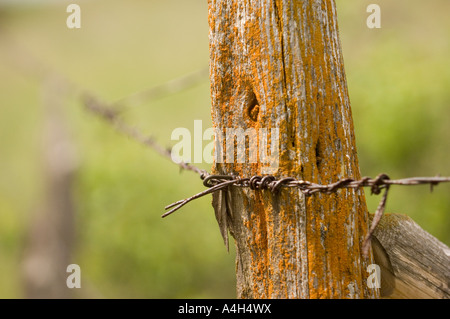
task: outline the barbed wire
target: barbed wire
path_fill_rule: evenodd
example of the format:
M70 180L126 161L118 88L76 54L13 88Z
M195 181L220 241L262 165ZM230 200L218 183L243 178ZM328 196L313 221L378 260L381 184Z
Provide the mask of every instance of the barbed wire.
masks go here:
M85 92L82 98L82 103L88 110L111 124L116 130L134 140L152 149L162 156L171 160L174 164L178 165L181 169L194 172L201 175L207 172L191 164L184 162L172 153L170 148L164 148L151 136L147 136L137 129L129 125L118 116L119 114L117 111L106 104L101 102L96 96Z
M207 73L205 69L200 70L149 89L136 93L112 103L105 103L96 95L76 84L54 70L23 48L19 48L17 44L9 39L16 51L10 52L10 57L23 73L32 74L41 81L50 76L56 76L65 87L66 91L72 93L82 104L88 110L112 125L116 130L134 140L152 149L178 166L182 169L197 173L203 181L204 185L207 189L192 196L173 203L165 207L166 212L161 217L166 217L173 213L192 201L214 192L227 190L231 187L246 187L256 191L261 190L268 190L275 194L279 193L282 188L297 188L306 196L310 196L316 193L323 193L328 194L335 193L341 189L357 189L369 186L372 194L380 194L383 189L385 190L377 208L362 247L363 254L367 257L370 246L371 238L383 214L386 204L387 197L390 186L395 185L407 186L429 184L431 189L440 183L450 182L450 177L416 177L392 180L385 174L380 174L376 178L364 177L360 179L344 178L331 184L320 184L291 177L276 177L272 175L244 177L233 175L212 175L206 171L192 164L184 162L172 154L170 149L162 147L152 136L147 136L121 119L120 115L128 104L137 104L179 92L200 83ZM4 29L2 34L3 40L5 34Z
M164 208L170 210L161 216L166 217L179 209L188 203L194 200L209 194L226 189L232 186L241 187L247 187L253 190L268 190L276 194L283 188L298 188L304 195L308 196L318 192L329 194L337 192L340 188L357 189L364 187L370 187L372 194L379 195L384 188L385 191L374 214L371 225L363 243L362 250L363 254L367 257L370 246L371 239L376 228L384 212L389 188L392 185L399 185L408 186L429 184L431 189L440 183L450 182L450 177L416 177L392 180L385 174L380 174L376 178L364 177L358 180L350 178L344 178L336 182L328 184L320 184L302 180L298 180L292 177L278 178L272 175L260 176L256 175L251 177L243 178L233 175L216 175L202 174L203 183L208 189L190 197L173 203Z

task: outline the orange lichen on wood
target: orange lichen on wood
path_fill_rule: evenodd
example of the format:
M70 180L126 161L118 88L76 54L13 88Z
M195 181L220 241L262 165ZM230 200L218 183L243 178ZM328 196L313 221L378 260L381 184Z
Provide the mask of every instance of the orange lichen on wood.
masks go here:
M334 0L313 1L209 0L209 9L212 116L214 126L224 132L228 128L255 129L260 136L260 129L267 129L270 137L277 132L279 136L279 161L276 176L283 177L289 176L320 183L330 183L344 177L360 178L354 138L352 119L338 34ZM284 189L276 195L268 191L242 189L234 187L232 191L234 216L230 231L236 241L237 285L238 298L355 298L378 297L378 291L366 287L366 267L372 260L362 259L360 247L367 228L367 211L363 192L359 190L341 190L335 194L314 194L306 197L297 189ZM219 173L246 176L261 175L263 163L235 163L215 163L214 170ZM246 156L247 160L251 150L262 148L258 140L255 145L247 145Z

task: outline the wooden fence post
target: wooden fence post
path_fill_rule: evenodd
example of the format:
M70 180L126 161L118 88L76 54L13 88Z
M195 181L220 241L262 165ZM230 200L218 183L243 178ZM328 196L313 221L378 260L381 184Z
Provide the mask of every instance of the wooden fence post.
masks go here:
M65 87L57 76L49 76L44 85L43 98L46 119L44 127L42 143L42 160L43 178L41 183L43 198L42 203L38 204L26 238L22 261L22 270L25 298L74 298L74 291L68 288L66 281L69 274L66 267L71 264L74 246L75 226L75 207L72 195L75 176L78 164L76 158L75 147L68 131L64 107Z
M269 173L279 177L289 177L327 184L345 177L360 178L351 113L337 24L335 0L272 1L262 0L209 0L210 71L213 125L225 137L221 144L216 144L216 152L221 146L223 150L216 159L214 171L221 174L234 174L247 177ZM368 215L363 190L342 189L332 194L314 194L306 197L297 189L282 189L277 195L267 190L251 190L247 188L231 187L231 216L228 228L235 240L236 250L237 296L241 298L378 298L379 290L367 286L367 266L373 262L372 253L366 258L362 256L361 245L368 228ZM269 164L261 160L251 161L252 155L271 150L273 155ZM238 155L228 156L232 148L245 147L246 163L241 163ZM235 139L234 135L240 128L248 140ZM264 137L268 140L266 151Z

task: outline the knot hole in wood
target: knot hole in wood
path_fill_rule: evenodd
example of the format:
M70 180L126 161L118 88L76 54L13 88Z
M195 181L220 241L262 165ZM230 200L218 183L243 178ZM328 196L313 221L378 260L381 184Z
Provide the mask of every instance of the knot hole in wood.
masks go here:
M255 94L252 90L251 92L248 99L249 103L247 109L247 114L252 121L258 121L258 117L260 106L259 108L259 103Z

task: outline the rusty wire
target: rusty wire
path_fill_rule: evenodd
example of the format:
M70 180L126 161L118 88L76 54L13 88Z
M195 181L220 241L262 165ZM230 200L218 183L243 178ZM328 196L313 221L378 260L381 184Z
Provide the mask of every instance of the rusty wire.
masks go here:
M279 192L281 188L294 187L298 188L302 193L308 196L318 192L329 194L337 192L340 188L357 189L364 187L370 187L372 194L380 194L383 189L385 190L383 195L375 212L371 225L363 243L362 250L363 254L367 257L370 246L371 239L376 228L383 214L385 209L388 192L391 185L418 185L429 184L431 189L440 183L450 182L450 177L416 177L392 180L385 174L380 174L376 178L364 177L358 180L350 178L345 178L333 183L327 184L320 184L302 180L298 180L291 177L277 178L271 175L261 176L256 175L251 177L242 178L234 175L211 175L203 173L201 176L203 183L208 189L203 191L183 200L178 201L165 207L165 209L171 209L161 216L166 217L179 209L191 201L212 193L229 188L230 186L241 187L247 187L253 190L268 190L275 194Z
M119 117L119 112L118 112L107 104L100 101L97 97L92 94L85 92L81 98L82 102L86 109L110 123L117 131L142 144L152 149L164 157L168 158L182 169L194 172L201 175L201 176L207 172L191 164L183 162L181 159L175 157L171 152L170 148L164 148L151 136L145 136L142 132L128 124Z

